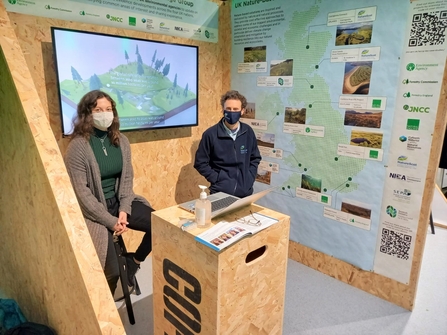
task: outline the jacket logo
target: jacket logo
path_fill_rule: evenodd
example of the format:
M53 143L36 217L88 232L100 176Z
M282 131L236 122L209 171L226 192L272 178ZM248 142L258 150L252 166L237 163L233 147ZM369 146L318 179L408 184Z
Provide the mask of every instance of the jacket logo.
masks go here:
M247 154L248 152L248 148L247 150L243 144L240 148L240 153L243 154Z

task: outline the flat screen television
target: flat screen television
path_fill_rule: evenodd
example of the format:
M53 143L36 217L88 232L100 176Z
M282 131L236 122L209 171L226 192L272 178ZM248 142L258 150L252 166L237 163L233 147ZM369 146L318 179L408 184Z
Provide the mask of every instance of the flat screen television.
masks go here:
M66 136L72 134L77 105L83 95L92 90L99 89L107 93L115 100L120 121L120 130L125 131L193 126L198 125L198 46L169 43L119 36L52 27L52 39L55 57L61 116L62 134Z

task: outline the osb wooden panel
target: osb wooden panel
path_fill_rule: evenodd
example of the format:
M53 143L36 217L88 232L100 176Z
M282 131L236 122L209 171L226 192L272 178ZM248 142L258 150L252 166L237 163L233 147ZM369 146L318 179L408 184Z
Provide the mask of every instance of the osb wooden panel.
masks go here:
M1 288L5 295L17 300L29 320L50 325L60 334L124 334L124 329L109 290L66 172L60 152L39 99L20 47L2 3L0 3L0 46L2 51L0 65L0 142L4 144L0 150L0 184L2 188L0 203L2 259L0 264Z
M183 231L153 214L153 250L152 257L153 285L154 327L154 334L175 334L175 327L165 319L165 310L169 310L171 314L176 314L165 303L165 295L170 296L169 301L174 302L182 299L175 299L174 295L164 293L166 285L186 300L183 306L189 306L189 310L180 305L180 310L194 320L198 320L200 325L194 333L207 334L216 334L217 317L218 311L216 302L218 298L218 259L214 257L211 249L207 250L198 248L191 235L186 239ZM166 260L175 264L184 271L192 276L196 280L192 280L187 276L178 276L182 272L171 269L168 274ZM195 301L187 297L186 290L198 291L193 285L196 281L200 284L201 293L198 293ZM175 277L179 281L178 285L169 285L166 278Z
M61 136L61 125L57 91L57 84L50 27L53 26L119 35L160 41L195 45L199 46L199 126L196 127L152 130L125 133L132 145L132 157L135 175L135 192L146 197L155 209L164 208L198 197L198 184L207 183L193 167L193 159L203 132L221 118L220 96L229 89L230 81L231 34L230 5L218 0L212 0L219 5L219 43L211 43L181 38L94 25L38 17L13 13L8 13L22 49L34 83L55 137L63 154L69 141ZM129 250L134 250L142 237L142 233L131 231L125 237Z
M289 230L290 220L287 216L266 209L257 212L279 219L278 223L262 231L251 237L241 240L233 246L223 251L219 256L219 314L220 334L235 334L282 335L287 262L288 256ZM266 247L265 253L251 262L246 263L246 258L249 253L262 247ZM237 213L239 217L249 215L249 208ZM231 213L229 218L234 219Z
M153 253L155 334L174 333L176 328L166 318L166 311L180 318L182 313L198 321L196 325L205 334L282 334L287 257L289 236L289 216L256 206L251 206L252 210L279 219L278 223L252 236L241 240L219 253L195 241L194 236L201 232L201 229L195 229L189 232L183 232L176 226L180 217L192 218L192 214L174 206L153 213L154 248ZM250 207L213 220L213 224L223 220L231 221L236 217L248 215ZM265 253L247 265L245 261L249 253L263 246L267 247ZM201 296L195 301L187 296L186 288L198 292L200 287ZM182 311L176 314L170 305L174 300L180 302L184 298L187 303L175 304ZM180 267L180 271L168 271L167 263L172 262ZM173 277L179 280L174 286L168 278ZM170 288L181 297L168 293ZM195 282L199 285L190 285ZM190 276L185 275L185 270ZM186 325L188 321L183 320Z

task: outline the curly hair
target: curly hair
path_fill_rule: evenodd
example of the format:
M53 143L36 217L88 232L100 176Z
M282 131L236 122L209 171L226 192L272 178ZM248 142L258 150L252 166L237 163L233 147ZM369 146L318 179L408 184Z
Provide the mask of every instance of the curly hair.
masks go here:
M227 91L224 95L223 94L220 100L222 108L224 109L224 107L225 101L230 100L238 100L242 103L241 104L242 109L245 109L247 105L247 101L245 97L237 91L235 90L229 90L231 91Z
M119 127L120 127L118 114L116 108L116 104L109 94L99 90L94 90L85 94L78 103L77 110L77 116L74 122L74 129L71 138L79 136L84 137L87 141L94 132L92 111L97 105L97 99L106 98L111 103L114 117L112 124L108 129L108 136L114 146L119 146Z

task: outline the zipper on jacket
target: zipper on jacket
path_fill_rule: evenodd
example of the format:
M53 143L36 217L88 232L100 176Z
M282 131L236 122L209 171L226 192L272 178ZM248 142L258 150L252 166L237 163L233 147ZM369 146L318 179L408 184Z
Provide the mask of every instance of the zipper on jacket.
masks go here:
M235 186L234 185L233 195L235 194L237 187L239 172L239 167L237 167L237 172ZM234 142L234 148L235 160L238 164L238 160L236 146L236 141L232 141Z

